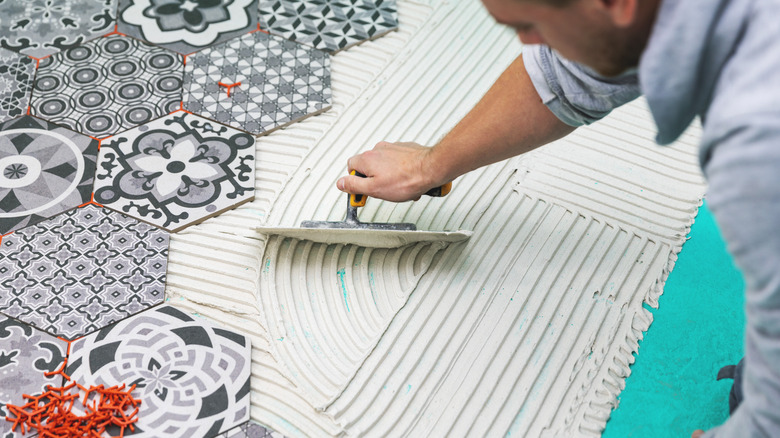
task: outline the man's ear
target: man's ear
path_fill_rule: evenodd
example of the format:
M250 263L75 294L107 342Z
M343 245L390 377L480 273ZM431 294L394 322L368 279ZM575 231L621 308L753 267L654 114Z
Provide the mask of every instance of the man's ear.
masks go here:
M623 28L631 26L635 21L637 15L638 3L639 0L599 0L609 15L614 25Z

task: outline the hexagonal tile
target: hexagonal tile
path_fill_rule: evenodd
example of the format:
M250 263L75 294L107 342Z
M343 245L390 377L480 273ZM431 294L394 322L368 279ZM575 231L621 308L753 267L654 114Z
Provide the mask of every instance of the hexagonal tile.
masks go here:
M62 377L58 375L47 377L43 373L59 370L67 354L67 342L35 329L28 325L0 314L0 436L4 437L17 435L22 436L11 431L13 423L6 421L8 413L5 408L6 404L23 405L26 401L22 394L38 395L44 393L47 385L58 386L62 384Z
M91 196L98 141L72 131L30 116L26 116L0 124L0 235L33 224L89 201Z
M105 206L125 213L170 231L175 232L253 199L254 195L254 168L255 138L247 133L181 111L113 137L102 145L98 159L99 169L95 186L95 201Z
M131 38L119 35L111 35L59 53L40 62L32 96L32 114L92 136L101 138L147 122L176 110L180 107L183 64L181 56L162 48L152 46Z
M398 28L398 17L396 0L259 0L260 24L261 28L290 40L309 45L333 53L370 39L376 38Z
M167 263L168 233L124 215L91 204L67 212L36 225L21 229L0 241L0 311L56 335L69 339L79 337L159 303L163 301Z
M310 48L261 32L255 32L188 57L185 68L183 101L185 109L223 123L257 134L265 133L330 108L331 100L330 57L324 52Z
M138 385L131 395L142 400L133 438L160 437L211 437L249 420L251 349L250 340L242 335L213 326L201 318L196 319L169 305L161 305L72 343L67 372L73 379L87 385Z
M29 101L32 88L35 70L35 64L32 58L9 51L4 49L0 49L0 122L26 114L29 105Z
M118 30L123 33L175 51L185 55L257 29L257 0L120 0Z
M113 31L115 23L115 0L22 0L0 2L0 46L21 53L38 58L42 58L57 52L71 48L97 37Z

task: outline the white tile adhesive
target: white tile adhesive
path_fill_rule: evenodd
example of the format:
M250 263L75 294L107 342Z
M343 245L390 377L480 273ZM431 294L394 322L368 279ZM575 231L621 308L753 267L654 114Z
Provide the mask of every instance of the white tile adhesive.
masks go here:
M654 146L654 127L643 101L632 103L600 122L534 152L459 177L448 197L397 204L370 199L359 215L362 221L417 223L418 230L474 230L470 240L461 243L423 242L393 249L347 244L328 244L257 233L255 226L296 227L303 220L342 220L345 197L334 188L335 180L346 172L346 159L382 140L401 140L432 144L465 115L522 49L514 34L493 22L478 1L399 2L400 30L333 56L333 109L257 140L256 201L172 236L167 293L170 301L253 337L252 418L289 436L406 436L417 437L530 436L600 436L629 371L637 345L653 319L643 304L655 305L703 197L704 185L697 163L698 128L693 128L671 147Z

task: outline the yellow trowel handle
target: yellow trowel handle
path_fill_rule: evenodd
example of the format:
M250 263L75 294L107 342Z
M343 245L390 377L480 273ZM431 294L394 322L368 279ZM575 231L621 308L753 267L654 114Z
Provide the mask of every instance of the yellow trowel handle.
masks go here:
M432 197L442 197L446 195L451 191L452 187L452 182L449 182L441 186L431 189L424 194ZM349 194L349 202L351 207L362 207L366 205L367 196L360 194ZM365 175L354 170L350 171L350 175L354 175L365 178Z

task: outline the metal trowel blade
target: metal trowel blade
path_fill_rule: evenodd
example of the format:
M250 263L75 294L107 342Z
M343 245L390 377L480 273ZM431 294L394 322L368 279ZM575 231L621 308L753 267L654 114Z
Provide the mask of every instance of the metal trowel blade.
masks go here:
M451 231L422 231L390 229L372 229L348 227L344 228L295 228L273 227L256 227L257 231L263 234L281 236L301 240L307 240L319 243L332 244L350 244L373 248L396 248L419 242L439 242L454 243L466 240L474 233L465 230Z

